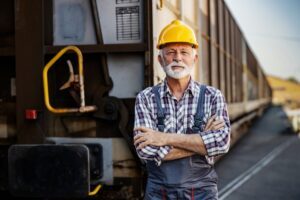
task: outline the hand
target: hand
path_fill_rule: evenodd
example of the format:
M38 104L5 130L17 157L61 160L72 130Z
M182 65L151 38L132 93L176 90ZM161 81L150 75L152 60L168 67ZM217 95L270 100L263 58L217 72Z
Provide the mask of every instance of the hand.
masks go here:
M165 146L166 144L166 138L167 134L161 132L155 131L149 128L143 127L138 127L133 130L141 132L135 136L134 139L134 145L138 148L136 149L141 149L148 145L159 146Z
M216 130L220 130L224 128L225 127L225 123L223 119L219 119L219 120L216 119L217 115L213 115L208 121L205 127L204 131Z

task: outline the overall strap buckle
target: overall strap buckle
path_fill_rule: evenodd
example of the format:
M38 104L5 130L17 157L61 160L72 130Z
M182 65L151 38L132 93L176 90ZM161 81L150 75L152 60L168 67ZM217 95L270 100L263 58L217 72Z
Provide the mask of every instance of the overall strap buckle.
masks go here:
M201 85L200 88L199 96L198 101L196 114L194 116L194 124L192 128L193 133L197 133L201 131L203 122L204 114L204 109L205 97L206 85Z

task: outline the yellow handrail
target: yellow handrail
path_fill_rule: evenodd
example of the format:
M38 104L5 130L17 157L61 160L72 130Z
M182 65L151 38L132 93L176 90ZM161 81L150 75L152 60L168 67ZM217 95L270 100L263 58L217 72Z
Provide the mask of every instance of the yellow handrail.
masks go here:
M103 186L100 184L96 187L95 188L92 192L89 192L89 196L93 196L96 195L101 188Z
M58 52L46 65L43 70L43 78L44 98L45 104L47 108L50 112L57 113L63 113L82 112L86 112L95 111L97 107L93 106L85 106L84 90L83 75L83 57L81 52L79 48L75 46L67 46ZM54 108L50 103L49 97L48 80L48 72L49 70L59 58L69 50L75 51L77 55L78 59L79 76L80 92L80 96L81 104L79 108Z

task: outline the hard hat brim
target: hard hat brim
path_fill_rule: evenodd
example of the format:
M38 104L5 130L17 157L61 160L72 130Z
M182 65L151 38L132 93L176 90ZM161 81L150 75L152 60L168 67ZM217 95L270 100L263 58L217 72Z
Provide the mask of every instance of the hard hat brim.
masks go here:
M183 44L190 45L192 48L197 49L198 48L198 44L196 44L185 42L167 42L169 43L159 44L155 47L157 47L157 49L162 49L170 44Z

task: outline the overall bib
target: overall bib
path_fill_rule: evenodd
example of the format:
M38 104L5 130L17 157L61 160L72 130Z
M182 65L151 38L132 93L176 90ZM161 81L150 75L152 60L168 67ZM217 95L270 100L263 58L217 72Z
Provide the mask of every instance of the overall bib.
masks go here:
M212 165L208 164L205 157L200 155L193 155L185 158L169 161L165 161L158 167L154 161L147 161L147 166L148 176L145 196L144 200L178 200L212 200L217 199L217 175ZM195 121L192 130L187 131L190 133L197 133L201 130L202 120L204 116L204 93L206 89L206 85L201 85L196 115L194 116ZM157 106L158 129L162 132L164 131L164 111L161 104L157 85L153 89Z

